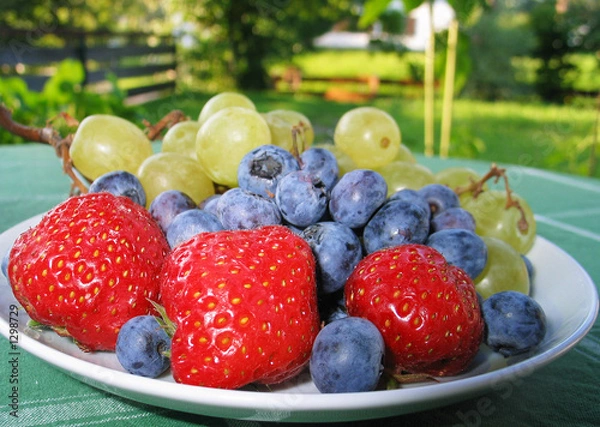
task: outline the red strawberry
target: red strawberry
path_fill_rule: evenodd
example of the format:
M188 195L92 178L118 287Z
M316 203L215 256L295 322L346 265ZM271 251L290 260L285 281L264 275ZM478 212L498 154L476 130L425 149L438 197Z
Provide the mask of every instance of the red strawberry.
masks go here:
M202 233L175 248L165 261L161 283L162 302L168 316L177 327L172 340L171 359L172 372L176 382L220 388L235 389L254 382L276 383L292 377L301 371L308 361L314 340L319 330L319 322L316 297L315 262L310 248L306 242L284 226L266 226L258 229Z
M454 375L464 371L478 351L482 339L483 323L474 285L468 276L459 268L449 265L435 249L422 245L410 244L373 252L360 262L346 283L346 303L350 315L367 318L378 327L384 338L388 354L388 363L396 374L407 373L437 376Z
M10 281L15 296L34 321L53 328L60 335L71 336L83 350L114 350L119 329L130 317L154 311L149 301L158 299L158 276L169 247L159 227L146 211L126 197L117 197L105 192L70 198L47 213L36 226L24 232L16 241L11 251L8 268Z

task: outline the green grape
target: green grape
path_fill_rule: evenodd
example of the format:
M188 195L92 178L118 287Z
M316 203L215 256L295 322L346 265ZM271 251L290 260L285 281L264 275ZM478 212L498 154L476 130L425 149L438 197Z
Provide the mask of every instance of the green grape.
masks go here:
M243 156L253 149L265 144L271 144L271 135L268 124L259 113L253 110L241 107L229 107L215 113L201 126L196 139L196 150L198 160L206 173L215 183L230 187L237 187L237 174L238 166Z
M341 117L336 126L334 133L334 143L353 160L357 167L362 168L372 169L384 166L395 159L401 143L401 135L399 127L391 115L380 109L373 107L358 107L347 112Z
M520 254L526 254L534 244L536 233L536 222L532 211L528 203L518 195L512 192L511 197L521 205L526 223L526 230L522 230L519 225L523 218L521 211L516 206L506 208L507 202L506 191L488 190L480 194L475 198L471 197L461 198L461 206L472 214L476 222L476 233L482 236L496 237L508 243Z
M291 125L282 119L276 116L270 115L266 113L261 113L261 115L265 120L269 127L271 135L271 143L291 152L293 147L292 138L292 129Z
M135 174L143 161L154 153L150 141L141 129L130 122L117 116L99 114L86 117L78 127L69 150L70 156L76 169L89 180L94 180L105 173L118 170L123 170Z
M310 121L304 114L292 110L278 109L267 112L263 116L268 124L271 131L272 143L285 149L291 152L293 145L292 128L295 127L299 132L296 138L299 153L310 147L314 141L314 131Z
M508 290L512 290L528 294L530 290L530 283L525 263L519 253L511 246L502 240L494 237L483 236L482 238L487 246L488 252L488 257L485 268L479 276L475 278L474 282L477 292L485 299L497 292Z
M417 161L410 149L405 145L400 143L398 151L393 161L402 161L412 163L417 163Z
M326 149L333 153L336 158L338 164L340 177L349 172L353 170L357 169L357 167L351 158L334 145L329 143L324 143L320 144L315 144L314 147L318 147Z
M213 182L210 179L204 172L198 162L182 154L176 153L158 153L149 157L141 164L137 174L146 193L147 199L147 207L149 207L154 198L164 191L171 190L178 190L188 195L194 202L198 203L215 193Z
M241 107L256 111L256 106L248 97L242 94L233 92L222 92L216 95L215 95L208 100L202 108L197 121L202 125L211 116L215 113L225 108L232 107Z
M481 176L473 169L465 167L448 167L436 173L435 176L436 183L445 185L455 190L456 188L466 186L481 179Z
M196 121L183 121L172 126L163 137L161 152L173 152L183 154L197 161L196 146L196 136L200 127L200 123Z
M396 192L406 188L410 189L417 190L424 186L435 182L433 173L426 167L420 164L401 161L394 161L380 168L375 168L384 178L388 185L388 196Z

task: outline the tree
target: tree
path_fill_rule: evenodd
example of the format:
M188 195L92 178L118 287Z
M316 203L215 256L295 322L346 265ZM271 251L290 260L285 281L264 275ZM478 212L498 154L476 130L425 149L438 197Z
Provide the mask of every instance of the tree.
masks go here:
M95 30L155 32L163 34L168 34L172 27L166 17L170 10L159 0L97 0L93 2L86 2L79 0L4 0L0 17L0 28L12 28L32 31L32 36L41 36L50 32L63 29L91 31Z
M546 2L538 5L531 13L531 22L536 38L536 46L533 51L533 55L541 60L541 65L537 71L536 89L538 93L545 101L554 102L561 102L571 87L563 76L574 67L567 58L570 48L567 42L570 28L565 13L558 13L553 2Z
M329 30L338 20L353 14L354 0L307 0L303 1L279 0L274 1L260 0L241 1L227 0L182 0L187 19L197 21L199 35L198 39L200 55L218 57L240 89L263 89L270 85L266 69L268 62L274 59L289 58L294 54L311 47L313 38Z
M57 39L45 36L55 31L64 29L89 31L100 30L119 32L145 32L163 35L182 32L182 28L196 40L196 54L218 73L231 75L235 84L241 89L261 89L268 87L269 81L266 69L270 60L290 57L295 53L310 48L314 37L327 31L339 20L357 13L356 4L362 0L307 0L303 1L281 0L253 0L245 1L223 0L173 0L166 2L159 0L97 0L91 3L78 0L6 0L0 15L0 28L15 28L28 31L26 43L57 44ZM10 42L10 37L2 39L0 34L0 44Z
M516 82L513 59L517 57L528 57L533 47L533 35L528 23L528 12L525 5L519 6L507 5L503 2L496 2L493 6L485 10L474 24L467 30L471 41L469 51L470 57L478 59L473 62L472 72L465 88L465 92L468 96L492 101L511 97L525 89Z
M531 24L536 40L536 45L532 52L533 56L540 60L541 64L537 71L536 90L543 99L550 102L563 102L566 96L572 89L572 83L565 78L568 71L574 69L574 65L570 61L569 55L576 52L597 52L600 40L600 7L597 1L591 0L572 0L568 2L552 0L540 3L531 10Z

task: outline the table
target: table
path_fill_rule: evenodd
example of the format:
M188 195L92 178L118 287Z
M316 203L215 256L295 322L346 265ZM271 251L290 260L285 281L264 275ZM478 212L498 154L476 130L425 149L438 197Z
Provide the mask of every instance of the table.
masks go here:
M574 348L562 357L507 388L488 392L484 411L480 397L436 409L377 421L377 425L394 426L406 425L467 426L534 426L543 425L596 426L600 424L600 327L597 321L589 334ZM96 389L76 380L28 354L21 354L19 361L19 380L20 388L18 421L9 416L9 400L10 388L7 364L9 344L5 338L0 338L0 352L3 356L0 380L0 425L28 426L33 425L144 425L185 426L190 425L247 427L268 424L264 422L220 419L177 412L130 401ZM600 220L600 181L528 168L524 166L509 165L509 175L513 189L528 200L536 215L539 234L571 254L588 272L596 285L600 284ZM67 198L71 182L62 172L60 161L50 147L36 144L0 147L0 232L30 217L47 210ZM468 166L480 172L486 172L490 163L461 160L417 157L418 161L435 172L449 166ZM362 421L350 425L371 425L374 421Z

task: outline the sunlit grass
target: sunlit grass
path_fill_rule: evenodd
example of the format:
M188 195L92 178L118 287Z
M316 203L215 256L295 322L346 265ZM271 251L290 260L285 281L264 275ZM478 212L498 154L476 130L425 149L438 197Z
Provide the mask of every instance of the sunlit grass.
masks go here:
M361 50L349 50L343 51L323 50L293 57L293 64L301 69L306 76L332 77L349 77L371 75L376 75L383 79L409 79L413 77L411 73L411 64L423 65L422 53L407 53L400 55L394 52L381 52Z
M270 69L271 74L280 74L288 66L294 65L300 69L305 77L350 77L376 75L381 79L406 80L418 80L423 69L424 57L423 53L415 52L407 52L403 53L360 50L320 50L297 55L289 62L274 64ZM568 72L565 79L573 83L574 89L582 91L596 91L600 89L600 61L592 54L573 54L567 56L567 60L575 66L573 70ZM539 60L527 57L515 57L512 61L516 80L521 83L532 84L535 79L535 73L540 64Z

